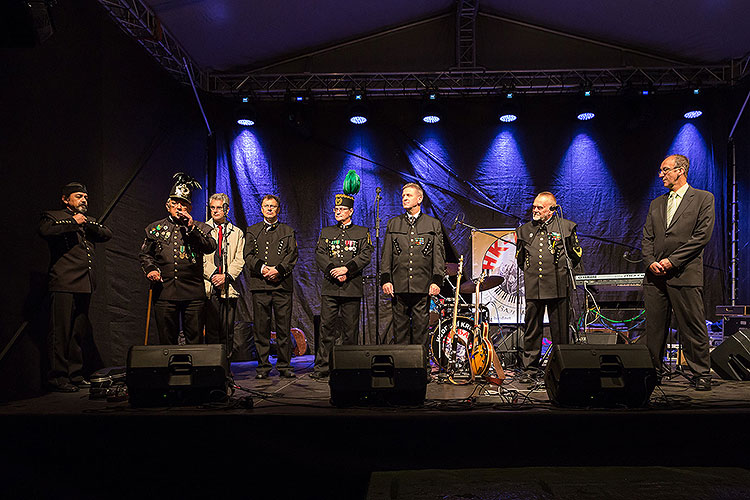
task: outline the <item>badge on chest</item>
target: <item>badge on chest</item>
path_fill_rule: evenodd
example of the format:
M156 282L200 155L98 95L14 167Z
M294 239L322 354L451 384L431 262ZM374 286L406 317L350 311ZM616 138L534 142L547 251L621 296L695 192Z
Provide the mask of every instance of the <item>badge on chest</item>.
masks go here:
M358 250L358 241L354 240L342 240L339 239L335 240L328 240L329 253L332 257L336 257L341 255L346 252L349 252L353 254L356 254Z

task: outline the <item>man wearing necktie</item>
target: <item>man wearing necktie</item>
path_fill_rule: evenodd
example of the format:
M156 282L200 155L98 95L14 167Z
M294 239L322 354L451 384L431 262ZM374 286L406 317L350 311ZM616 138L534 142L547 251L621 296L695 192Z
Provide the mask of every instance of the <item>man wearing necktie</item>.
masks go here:
M392 297L393 331L396 344L426 345L429 317L429 296L438 294L444 277L445 255L442 228L439 220L421 212L421 205L424 193L421 187L414 183L407 183L402 190L402 203L405 213L391 219L388 223L383 246L383 253L381 261L381 278L383 293ZM429 362L427 356L425 362L427 368Z
M210 218L206 223L211 229L211 235L217 242L217 250L203 258L203 275L207 299L206 304L206 317L205 340L207 344L225 344L227 358L231 358L233 352L235 315L239 293L236 287L236 282L244 266L244 251L245 241L244 232L227 220L227 215L229 208L229 197L224 193L215 193L209 199Z
M715 220L713 193L692 188L687 182L689 159L682 155L670 155L662 162L659 175L669 192L652 201L643 230L642 253L647 268L644 280L644 297L646 313L645 340L658 373L662 373L667 335L673 311L677 321L678 329L688 367L693 376L693 384L696 390L711 390L709 342L705 321L703 294L703 251L711 237Z

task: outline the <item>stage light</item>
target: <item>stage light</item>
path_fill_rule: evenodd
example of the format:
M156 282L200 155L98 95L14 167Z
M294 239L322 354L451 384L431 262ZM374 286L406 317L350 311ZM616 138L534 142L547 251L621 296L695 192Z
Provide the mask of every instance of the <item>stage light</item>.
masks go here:
M683 117L686 119L695 119L703 115L703 96L700 88L693 88L690 93L686 97L687 104L683 108Z
M591 97L592 93L592 91L590 90L585 90L583 95L585 96L583 97Z
M237 124L243 127L248 127L256 125L256 115L255 111L250 103L250 98L244 96L240 98L240 103L235 112L235 119Z
M430 124L438 123L440 120L440 112L438 102L438 94L435 92L428 92L425 96L422 109L422 118L423 122Z
M596 116L595 113L591 112L582 112L577 115L577 119L581 121L587 121L592 119Z
M352 124L359 125L365 124L368 120L369 112L364 93L360 92L353 92L349 98L350 103L349 110L349 120Z
M508 123L516 121L519 115L518 111L518 107L515 101L513 91L505 91L504 97L501 101L498 115L501 122Z

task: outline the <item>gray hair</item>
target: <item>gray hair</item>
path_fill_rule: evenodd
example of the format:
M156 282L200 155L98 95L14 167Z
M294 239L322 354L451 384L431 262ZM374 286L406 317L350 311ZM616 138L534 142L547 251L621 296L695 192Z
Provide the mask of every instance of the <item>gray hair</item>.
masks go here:
M416 183L410 183L412 182L405 184L402 189L402 193L405 189L410 188L412 188L418 191L419 195L423 196L424 198L424 192L420 185Z
M218 200L222 202L222 204L230 205L229 204L229 197L224 193L216 193L212 195L211 195L209 199L209 205L212 200Z
M689 160L686 156L679 154L675 154L670 156L674 159L674 168L679 168L683 169L685 173L685 177L687 178L689 170Z

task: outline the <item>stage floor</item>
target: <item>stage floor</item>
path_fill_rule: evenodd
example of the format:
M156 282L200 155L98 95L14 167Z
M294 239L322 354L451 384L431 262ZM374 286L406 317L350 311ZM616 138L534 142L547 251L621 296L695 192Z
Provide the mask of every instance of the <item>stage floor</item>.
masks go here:
M155 477L180 477L179 483L159 483L170 491L206 492L231 491L238 478L254 484L274 485L277 498L365 498L372 473L417 470L457 470L568 467L748 467L750 460L747 424L750 420L750 383L715 379L712 392L695 392L682 377L658 385L646 409L565 409L552 406L543 387L517 383L511 371L499 392L495 386L428 384L426 404L420 407L361 407L340 409L330 406L328 384L311 379L313 356L294 358L297 379L280 379L273 370L271 379L255 380L256 362L231 364L238 389L229 403L167 408L131 408L128 403L88 399L87 391L70 394L51 393L35 398L0 405L3 442L3 468L11 478L33 485L43 498L50 492L40 480L47 473L85 498L90 489L81 490L80 476L94 492L127 493L135 482L152 484ZM113 471L129 477L120 490L111 491ZM232 483L215 483L226 474L232 477Z

